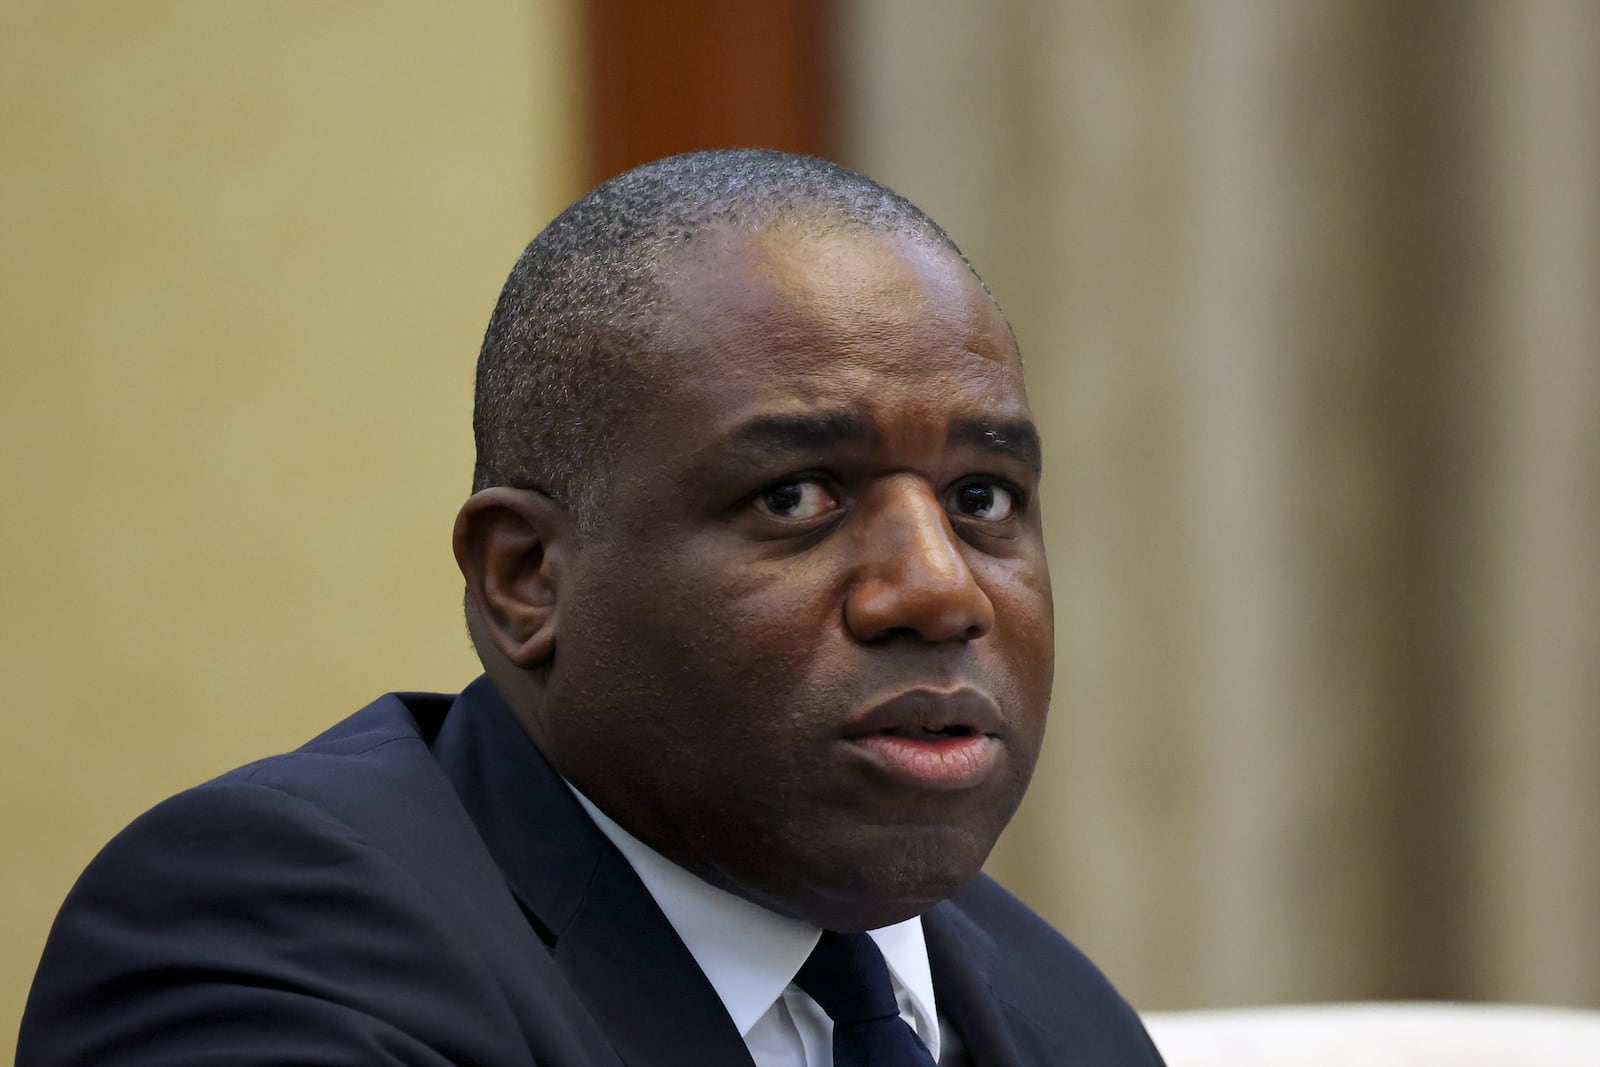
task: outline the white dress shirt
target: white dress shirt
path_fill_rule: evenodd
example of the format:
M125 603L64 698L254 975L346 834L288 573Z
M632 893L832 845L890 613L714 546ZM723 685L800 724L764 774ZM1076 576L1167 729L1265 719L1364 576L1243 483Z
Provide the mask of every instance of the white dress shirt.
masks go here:
M629 862L713 986L759 1067L832 1067L832 1022L815 1001L791 983L821 936L819 928L774 912L713 886L661 856L617 825L574 788L575 796L599 828ZM921 919L916 918L868 932L884 955L903 1017L939 1062L942 1042Z

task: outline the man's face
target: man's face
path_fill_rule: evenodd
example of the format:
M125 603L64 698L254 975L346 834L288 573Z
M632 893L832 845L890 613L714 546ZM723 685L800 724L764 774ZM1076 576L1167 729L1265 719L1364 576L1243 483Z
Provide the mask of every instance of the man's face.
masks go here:
M548 697L533 730L557 768L632 834L707 880L778 911L834 928L867 928L902 920L945 898L976 874L1023 794L1042 740L1052 669L1051 597L1037 505L1038 450L1014 342L1000 311L950 252L886 235L769 231L713 234L667 265L662 349L650 358L652 398L635 419L598 517L565 563Z

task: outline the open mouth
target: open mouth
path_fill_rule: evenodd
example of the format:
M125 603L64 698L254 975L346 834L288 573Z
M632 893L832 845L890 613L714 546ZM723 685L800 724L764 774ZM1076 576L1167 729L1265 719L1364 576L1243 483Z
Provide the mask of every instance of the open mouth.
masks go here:
M1002 720L995 702L983 692L968 688L948 690L919 687L898 694L870 708L845 729L845 739L874 772L900 785L933 790L957 790L975 787L989 776L1003 751Z
M908 725L890 727L877 732L881 736L901 738L911 740L935 740L945 738L959 738L977 736L978 731L970 726L960 723L934 726Z
M847 736L863 737L873 735L917 739L956 737L998 736L1002 727L1002 719L995 701L984 692L970 687L951 689L915 687L884 699L854 718L844 729Z

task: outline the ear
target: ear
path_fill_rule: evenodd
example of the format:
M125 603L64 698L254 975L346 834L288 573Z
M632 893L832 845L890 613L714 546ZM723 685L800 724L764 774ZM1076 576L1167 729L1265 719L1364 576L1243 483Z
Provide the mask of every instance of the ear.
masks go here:
M540 491L493 487L472 495L461 508L454 525L453 544L456 559L466 582L469 602L477 617L475 630L488 639L503 657L521 669L530 670L546 665L554 653L563 555L573 534L574 522L561 506Z

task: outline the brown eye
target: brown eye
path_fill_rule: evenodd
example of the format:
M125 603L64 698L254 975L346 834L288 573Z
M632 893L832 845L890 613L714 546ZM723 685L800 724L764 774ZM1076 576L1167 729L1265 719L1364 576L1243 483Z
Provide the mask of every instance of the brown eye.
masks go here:
M1016 509L1015 496L1006 488L993 482L973 482L959 487L954 494L954 511L963 516L988 521L1003 521L1012 517Z
M824 514L837 508L838 502L831 492L818 481L811 479L802 479L775 484L763 490L757 500L758 509L774 517L789 520L805 520Z

